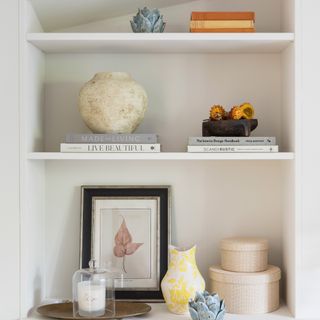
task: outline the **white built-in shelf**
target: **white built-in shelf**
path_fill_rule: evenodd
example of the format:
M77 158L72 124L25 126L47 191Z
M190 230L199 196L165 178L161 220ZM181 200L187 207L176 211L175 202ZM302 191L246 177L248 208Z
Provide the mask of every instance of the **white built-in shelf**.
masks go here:
M137 8L143 7L147 4L154 8L163 8L165 7L179 5L183 3L191 2L194 0L152 0L147 2L144 0L120 0L91 0L87 1L83 0L45 0L30 0L36 12L42 26L44 30L51 30L62 29L101 20L122 16L134 14L137 12Z
M198 153L176 152L146 153L71 153L49 152L32 152L28 154L28 160L290 160L294 159L294 153L290 152L268 153Z
M45 53L275 53L283 51L286 48L294 41L294 33L157 33L159 34L145 33L140 34L134 33L28 33L27 40Z
M292 320L293 318L289 311L287 307L283 305L277 311L270 313L266 314L252 315L246 315L226 314L224 320ZM142 320L146 319L151 320L189 320L191 319L189 315L176 315L169 312L166 307L162 302L158 304L150 304L152 308L151 312L145 316L141 316L137 318L127 318L127 320L132 320L137 319ZM27 319L29 320L44 319L49 319L47 318L41 317L34 314L34 315Z

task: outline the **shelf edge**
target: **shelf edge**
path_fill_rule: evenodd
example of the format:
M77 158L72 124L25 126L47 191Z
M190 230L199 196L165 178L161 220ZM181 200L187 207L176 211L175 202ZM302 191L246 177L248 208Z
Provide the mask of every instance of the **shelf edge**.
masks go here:
M103 160L107 161L114 160L176 160L184 161L189 160L212 160L210 161L219 160L294 160L294 152L265 153L198 153L176 152L146 153L103 153L99 154L91 153L71 153L49 152L32 152L27 155L27 160Z

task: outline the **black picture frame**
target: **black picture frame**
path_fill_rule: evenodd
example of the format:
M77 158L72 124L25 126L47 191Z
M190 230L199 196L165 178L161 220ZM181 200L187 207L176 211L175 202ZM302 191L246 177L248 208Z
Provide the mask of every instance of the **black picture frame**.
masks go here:
M88 268L88 263L92 257L93 219L94 210L93 201L99 197L104 199L109 197L113 199L125 197L131 199L148 198L155 198L159 199L157 212L158 230L157 244L159 252L157 261L159 270L159 278L156 290L151 288L146 290L132 289L116 289L115 293L116 299L123 300L158 301L163 301L163 296L161 290L160 284L167 271L168 265L168 246L171 240L170 229L171 203L171 190L170 186L88 186L86 185L81 187L81 222L80 257L80 268Z

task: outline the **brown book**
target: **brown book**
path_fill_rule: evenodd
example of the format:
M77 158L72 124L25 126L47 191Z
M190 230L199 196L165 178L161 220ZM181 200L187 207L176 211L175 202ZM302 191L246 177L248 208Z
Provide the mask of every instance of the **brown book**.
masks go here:
M191 20L251 20L255 21L255 13L253 12L197 12L193 11L191 15Z
M204 28L204 29L209 28L213 29L216 28L254 28L254 21L250 20L193 20L195 21L190 21L190 27L191 29Z
M191 28L190 31L192 33L246 33L255 32L255 28Z

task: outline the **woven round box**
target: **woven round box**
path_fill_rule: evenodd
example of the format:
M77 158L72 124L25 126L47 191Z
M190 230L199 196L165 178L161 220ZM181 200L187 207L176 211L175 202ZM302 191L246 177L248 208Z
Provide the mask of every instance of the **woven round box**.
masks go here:
M210 291L218 293L221 298L225 300L227 313L244 314L259 314L271 312L279 308L279 281L281 277L281 272L279 268L270 265L265 272L251 273L236 273L223 270L218 266L214 266L209 269L210 281Z
M266 271L268 264L268 242L266 239L258 238L228 238L221 241L220 245L221 253L221 265L222 269L229 271L238 272L255 272Z

